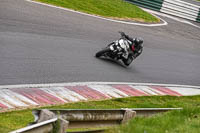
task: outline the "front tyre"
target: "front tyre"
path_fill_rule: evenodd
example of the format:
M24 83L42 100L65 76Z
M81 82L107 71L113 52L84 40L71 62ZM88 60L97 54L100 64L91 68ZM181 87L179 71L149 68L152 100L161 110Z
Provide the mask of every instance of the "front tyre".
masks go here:
M100 50L102 51L97 52L95 56L98 58L104 55L109 52L110 52L110 48L108 46L107 48Z

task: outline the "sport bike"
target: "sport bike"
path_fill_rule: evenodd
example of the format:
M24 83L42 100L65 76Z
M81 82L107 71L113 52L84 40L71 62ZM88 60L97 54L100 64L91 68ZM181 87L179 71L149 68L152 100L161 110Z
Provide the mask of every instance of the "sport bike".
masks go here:
M123 61L123 62L126 66L130 65L134 58L131 54L128 54L130 49L129 47L130 47L128 43L132 43L128 40L123 38L119 38L121 39L115 41L111 43L106 47L96 53L96 57L98 58L102 57L111 58L111 59L119 61L119 60Z

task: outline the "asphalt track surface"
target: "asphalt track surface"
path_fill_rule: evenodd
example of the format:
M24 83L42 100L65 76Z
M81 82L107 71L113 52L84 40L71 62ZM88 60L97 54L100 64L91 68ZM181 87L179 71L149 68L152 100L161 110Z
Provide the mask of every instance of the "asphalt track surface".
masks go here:
M0 0L0 85L20 84L43 83L79 82L91 81L122 82L129 82L164 83L177 84L200 85L200 29L195 27L166 18L162 18L168 22L168 26L156 27L146 27L122 24L82 15L58 9L35 4L21 0ZM118 63L106 60L96 59L94 56L97 51L104 47L110 42L119 38L118 31L124 31L130 35L135 36L140 36L144 38L144 49L143 54L139 57L127 68Z

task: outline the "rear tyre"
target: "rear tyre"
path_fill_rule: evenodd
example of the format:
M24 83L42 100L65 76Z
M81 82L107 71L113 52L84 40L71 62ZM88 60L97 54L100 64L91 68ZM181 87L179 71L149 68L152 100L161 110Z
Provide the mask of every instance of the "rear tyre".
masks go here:
M97 52L95 56L98 58L104 55L109 52L110 52L110 48L108 46L107 48L100 50L102 51Z

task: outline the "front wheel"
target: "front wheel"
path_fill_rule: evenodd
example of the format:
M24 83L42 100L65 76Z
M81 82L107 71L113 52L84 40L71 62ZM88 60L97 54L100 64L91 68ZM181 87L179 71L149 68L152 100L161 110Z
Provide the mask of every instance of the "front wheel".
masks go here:
M109 52L110 52L110 48L108 46L107 48L100 50L102 51L97 52L95 56L98 58L99 57L104 55Z

